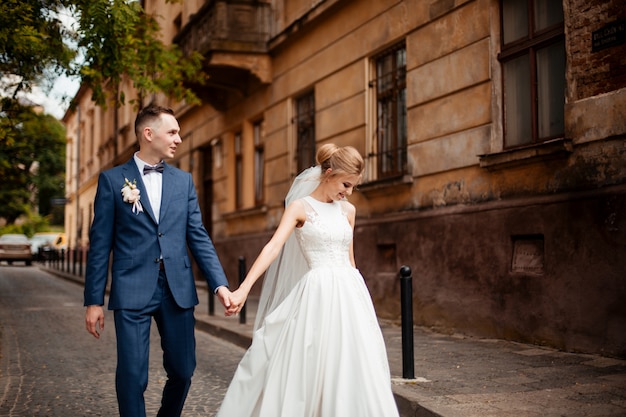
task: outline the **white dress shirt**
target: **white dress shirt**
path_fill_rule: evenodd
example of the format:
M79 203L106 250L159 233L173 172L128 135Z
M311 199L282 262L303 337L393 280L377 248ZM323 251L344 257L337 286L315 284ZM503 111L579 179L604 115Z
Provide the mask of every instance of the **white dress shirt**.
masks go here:
M142 179L146 188L148 198L157 223L159 222L162 191L162 174L157 172L150 172L146 174L143 174L144 165L149 165L138 157L136 152L133 157L141 174L142 172Z

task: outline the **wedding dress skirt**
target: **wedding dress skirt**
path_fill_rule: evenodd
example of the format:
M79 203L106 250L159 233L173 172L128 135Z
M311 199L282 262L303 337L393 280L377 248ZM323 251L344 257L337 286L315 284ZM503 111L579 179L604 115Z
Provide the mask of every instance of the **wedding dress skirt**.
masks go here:
M389 367L383 338L369 293L360 272L350 265L349 247L352 236L352 229L341 208L342 202L324 203L307 197L299 202L307 208L307 222L295 232L310 269L297 283L280 305L266 316L262 324L254 333L252 344L240 362L218 414L221 417L387 417L397 417L398 413L391 389Z

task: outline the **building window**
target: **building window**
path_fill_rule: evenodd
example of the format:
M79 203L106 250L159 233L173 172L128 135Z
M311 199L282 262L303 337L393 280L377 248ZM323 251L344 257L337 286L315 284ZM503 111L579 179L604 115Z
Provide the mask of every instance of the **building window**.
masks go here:
M314 92L312 91L296 99L296 125L297 145L296 149L297 157L297 168L298 172L315 165L315 105Z
M502 0L502 48L499 57L503 69L504 117L504 148L511 148L538 143L563 136L564 127L565 79L565 54L563 13L562 2L533 0Z
M244 200L243 191L243 153L242 134L241 132L237 132L234 137L235 155L235 200L236 208L239 209L243 207Z
M386 50L374 57L375 71L375 81L370 84L375 87L376 97L376 135L375 152L372 156L376 162L376 178L382 179L400 176L406 174L407 158L406 154L407 140L406 75L406 47L404 41Z
M263 138L263 121L259 121L253 124L254 155L254 182L255 204L257 206L262 204L264 199L263 189L264 181L264 148L262 140Z

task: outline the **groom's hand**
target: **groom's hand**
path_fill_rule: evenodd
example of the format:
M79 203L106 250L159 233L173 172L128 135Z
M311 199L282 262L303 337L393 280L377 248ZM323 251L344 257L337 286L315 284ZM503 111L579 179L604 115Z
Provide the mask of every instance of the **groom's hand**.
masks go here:
M231 306L228 310L229 315L231 315L239 313L243 307L246 301L248 292L240 287L240 288L233 292L231 294L230 298Z
M86 328L88 332L98 339L100 338L100 331L104 329L104 314L102 306L96 305L90 305L92 306L87 306L85 319L86 323Z
M231 298L232 294L230 290L225 286L220 286L217 290L216 294L219 300L225 308L225 315L228 316L232 315L231 311L233 306L232 307Z

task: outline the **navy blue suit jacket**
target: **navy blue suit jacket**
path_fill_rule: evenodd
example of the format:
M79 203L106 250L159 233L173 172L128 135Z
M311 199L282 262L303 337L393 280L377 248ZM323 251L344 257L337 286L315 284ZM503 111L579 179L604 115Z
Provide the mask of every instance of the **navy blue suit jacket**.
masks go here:
M168 283L176 303L183 308L189 308L198 304L198 300L189 252L193 255L212 290L228 283L214 247L203 224L194 183L190 174L165 163L162 182L162 200L158 224L155 218L145 187L135 161L131 158L130 162L100 173L94 207L94 217L90 232L90 245L85 279L84 298L85 305L103 305L108 275L109 257L112 252L111 289L108 309L141 309L147 305L155 290L159 274L159 257L162 256ZM135 181L140 193L140 200L144 212L133 213L131 204L124 201L121 193L125 180Z

